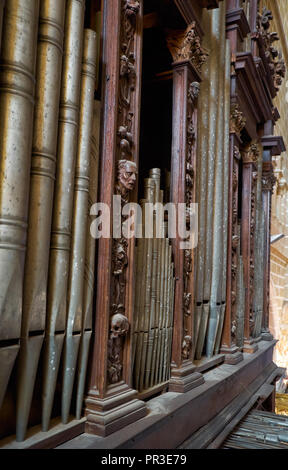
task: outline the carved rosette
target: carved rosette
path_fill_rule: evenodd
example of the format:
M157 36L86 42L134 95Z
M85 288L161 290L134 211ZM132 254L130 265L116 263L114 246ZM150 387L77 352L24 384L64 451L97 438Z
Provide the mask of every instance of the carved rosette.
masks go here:
M121 197L121 213L124 204L129 202L130 194L135 187L137 171L137 167L133 160L134 141L133 120L135 113L135 104L134 96L137 77L135 63L136 63L135 42L137 19L140 9L140 2L136 0L122 0L121 14L119 81L118 124L117 136L118 140L117 173L115 188L115 194ZM123 364L122 355L124 339L129 330L129 322L126 316L125 304L126 274L129 262L128 255L128 240L123 236L119 239L113 239L112 250L111 314L110 323L110 330L108 344L108 358L107 365L108 383L113 384L118 383L122 377ZM121 225L126 217L122 216Z
M208 51L204 49L201 45L201 40L197 32L196 27L196 23L192 22L185 31L179 30L167 30L167 37L166 35L167 44L173 58L174 62L180 62L187 61L191 62L196 69L200 72L202 66L207 60L208 55Z
M284 60L280 51L273 46L275 42L279 41L279 35L275 32L270 32L270 21L273 20L272 12L263 6L262 13L258 10L257 21L257 36L261 41L264 49L265 59L268 65L271 78L276 93L278 92L286 73L286 69Z
M245 127L246 123L246 118L243 117L243 113L240 111L239 106L238 104L233 104L231 108L230 115L230 133L233 133L239 136L243 128Z

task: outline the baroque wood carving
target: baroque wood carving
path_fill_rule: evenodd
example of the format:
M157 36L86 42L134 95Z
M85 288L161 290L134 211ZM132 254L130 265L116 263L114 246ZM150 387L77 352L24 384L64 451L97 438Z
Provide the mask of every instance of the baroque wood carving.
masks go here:
M262 179L262 190L265 191L271 191L273 194L273 190L276 183L277 179L273 171L273 169L272 169L268 172L263 172Z
M196 137L193 115L194 110L200 89L200 84L197 82L191 82L188 89L187 112L187 141L186 164L185 201L187 210L186 225L186 229L190 231L190 213L189 215L190 204L193 203L194 177L193 147L195 143ZM188 328L186 323L191 315L191 304L192 294L190 291L190 278L192 270L192 254L190 249L186 249L184 253L184 270L183 274L184 278L184 287L183 302L184 316L183 314L184 322L184 337L182 347L182 359L189 359L190 352L192 348L192 338L187 335Z
M137 78L135 64L135 40L137 17L140 10L140 2L136 0L122 0L121 17L119 81L118 124L118 130L117 135L118 141L117 174L115 186L115 194L121 197L121 214L123 205L129 202L129 196L135 186L137 175L137 167L133 160L134 137L133 133L134 103L133 97ZM129 322L126 314L125 305L126 273L129 261L128 256L128 242L126 237L113 238L112 253L111 312L110 323L110 331L108 343L108 362L107 366L108 380L110 384L118 383L121 379L123 366L122 359L123 342L129 330ZM121 215L121 225L125 221L125 217Z
M272 12L265 7L264 7L261 14L258 10L257 21L257 34L259 39L261 39L264 48L265 60L267 61L272 81L274 87L276 92L278 92L286 73L286 69L284 60L280 51L274 47L274 43L279 40L279 35L275 32L270 32L270 21L273 20Z
M166 30L167 35L166 36L167 44L173 58L174 62L190 61L199 72L202 66L206 62L208 55L208 51L204 49L201 45L201 41L199 36L196 30L196 23L192 22L185 31L179 30Z
M243 117L243 113L240 111L239 106L238 104L233 104L231 108L230 117L230 133L234 133L239 136L241 132L244 127L245 127L246 123L246 118Z

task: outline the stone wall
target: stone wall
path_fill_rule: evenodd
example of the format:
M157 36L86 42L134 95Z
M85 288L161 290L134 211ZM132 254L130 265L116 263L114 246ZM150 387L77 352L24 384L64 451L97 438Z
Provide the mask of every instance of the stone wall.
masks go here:
M270 323L271 331L275 338L279 340L275 349L274 360L279 366L288 368L288 183L288 128L287 124L288 114L288 73L284 80L277 96L274 102L281 116L276 124L274 134L283 136L287 150L279 156L273 158L274 169L277 181L272 200L272 220L271 235L284 235L284 237L271 245L270 311ZM285 60L287 71L288 69L288 43L286 38L288 38L288 19L287 0L261 0L260 7L266 6L272 12L273 18L271 25L270 31L277 31L280 40L275 43L275 47L281 51Z

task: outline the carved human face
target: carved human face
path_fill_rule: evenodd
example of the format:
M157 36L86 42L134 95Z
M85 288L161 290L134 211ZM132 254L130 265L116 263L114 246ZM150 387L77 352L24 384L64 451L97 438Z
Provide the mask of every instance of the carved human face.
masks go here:
M120 161L119 164L119 181L120 183L126 190L131 191L134 189L136 181L137 175L137 167L135 163L134 162L126 161Z

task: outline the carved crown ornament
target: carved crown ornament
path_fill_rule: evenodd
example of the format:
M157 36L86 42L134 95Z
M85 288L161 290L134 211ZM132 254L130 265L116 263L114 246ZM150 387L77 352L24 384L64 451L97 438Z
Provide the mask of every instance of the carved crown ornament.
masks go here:
M233 104L231 108L230 117L230 133L234 133L238 135L239 135L246 124L246 119L247 118L243 117L243 113L240 111L239 106L238 104Z
M270 32L270 22L273 18L272 12L265 7L263 7L261 14L258 10L257 21L257 38L261 39L264 50L265 58L266 62L267 61L273 85L276 93L278 92L286 73L286 68L284 60L280 51L273 46L275 42L279 41L279 37L277 32Z
M190 61L199 72L201 71L202 65L206 62L209 55L207 50L201 46L201 40L196 30L196 23L192 22L185 31L181 30L166 30L166 39L168 48L173 58L174 62Z

